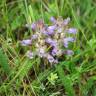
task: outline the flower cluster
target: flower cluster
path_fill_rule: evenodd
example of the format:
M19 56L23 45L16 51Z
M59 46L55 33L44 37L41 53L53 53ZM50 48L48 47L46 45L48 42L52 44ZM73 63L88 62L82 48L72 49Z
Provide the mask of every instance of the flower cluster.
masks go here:
M30 46L34 47L34 50L29 50L27 53L27 57L29 57L31 59L36 56L40 56L38 57L45 59L50 63L52 64L53 63L58 63L58 60L60 56L65 55L65 54L70 55L74 54L74 52L68 48L70 42L74 42L75 40L75 38L73 38L76 33L77 33L77 29L75 28L70 28L69 26L70 18L64 19L64 21L62 17L60 17L56 19L53 17L51 17L50 20L53 23L50 26L45 24L43 20L40 20L34 23L30 24L26 24L26 27L30 27L33 31L33 33L30 39L24 40L21 41L21 45L24 46Z

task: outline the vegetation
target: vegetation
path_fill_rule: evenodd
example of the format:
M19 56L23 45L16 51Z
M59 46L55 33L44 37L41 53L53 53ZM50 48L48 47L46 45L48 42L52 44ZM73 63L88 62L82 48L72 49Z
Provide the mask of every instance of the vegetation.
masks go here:
M96 96L96 0L0 0L0 96ZM61 15L63 19L65 19L70 16L70 26L71 26L77 29L78 31L75 37L76 39L76 43L75 41L72 47L70 44L70 46L74 52L74 55L70 56L64 55L57 64L53 64L51 65L47 62L43 62L42 58L37 57L30 59L26 57L26 52L31 48L27 47L21 46L20 42L24 39L29 39L33 32L31 28L26 28L26 24L30 24L37 21L41 19L48 25L51 25L50 18L50 17L54 17L56 18L60 17Z

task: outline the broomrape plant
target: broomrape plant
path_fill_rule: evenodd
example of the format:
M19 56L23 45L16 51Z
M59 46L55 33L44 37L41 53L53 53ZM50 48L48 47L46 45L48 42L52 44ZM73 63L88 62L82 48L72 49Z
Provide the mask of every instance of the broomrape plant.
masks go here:
M31 59L36 56L40 57L41 58L46 59L49 63L53 64L54 63L58 63L58 59L63 55L68 55L70 56L74 54L74 52L73 51L69 49L69 43L72 42L72 43L77 40L76 39L74 35L76 35L77 31L77 29L75 28L70 28L69 25L70 20L69 16L68 18L63 20L63 19L64 18L60 17L56 19L53 17L51 17L50 20L52 23L52 25L48 26L49 25L45 24L43 20L38 20L38 21L31 24L26 24L26 27L31 28L33 30L33 34L30 39L24 40L23 40L20 42L22 46L31 46L35 48L35 50L28 50L27 55L27 57Z

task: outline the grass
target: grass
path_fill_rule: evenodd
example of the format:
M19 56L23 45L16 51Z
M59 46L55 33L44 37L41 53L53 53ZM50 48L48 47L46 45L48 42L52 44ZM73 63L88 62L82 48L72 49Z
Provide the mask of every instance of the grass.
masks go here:
M14 0L0 0L0 96L66 96L96 96L96 1L94 0ZM78 33L76 37L77 41L74 45L73 49L75 53L75 55L70 58L68 57L58 64L51 67L47 65L43 68L42 64L40 62L40 58L37 58L30 60L26 57L24 53L26 52L27 48L22 48L19 43L21 39L30 37L30 34L32 34L32 31L27 29L24 27L26 23L30 23L40 19L41 17L48 24L50 24L49 19L52 15L56 17L61 16L64 18L71 17L71 25L77 28L78 29ZM52 80L47 78L51 77L54 79ZM57 73L58 78L55 78L55 77ZM51 73L53 73L52 77Z

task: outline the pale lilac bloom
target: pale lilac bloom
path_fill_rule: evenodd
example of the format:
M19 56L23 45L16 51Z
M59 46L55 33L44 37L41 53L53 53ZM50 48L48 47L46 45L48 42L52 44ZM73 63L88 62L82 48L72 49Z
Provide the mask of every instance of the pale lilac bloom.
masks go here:
M74 55L74 52L71 50L67 50L66 53L69 57L70 56Z
M54 47L51 53L54 57L58 52L58 49L55 47Z
M64 47L67 48L68 48L68 42L66 41L64 41Z
M38 38L38 36L39 35L35 34L33 35L32 35L31 39L34 40Z
M33 42L29 39L25 40L23 40L20 42L22 46L25 46L33 44L31 43Z
M37 24L33 23L32 22L31 27L33 30L36 30L36 25Z
M56 63L57 65L58 62L57 58L56 60L55 58L54 63Z
M57 46L57 42L56 41L51 39L52 38L48 38L44 41L54 47Z
M57 45L57 43L54 39L51 43L50 41L50 45L53 47L56 47Z
M26 55L28 58L32 59L34 56L33 52L29 51L28 51Z
M50 36L54 34L54 31L52 30L50 31L46 31L46 34Z
M42 32L44 35L48 36L48 32L45 30L42 31Z
M66 38L64 40L64 47L67 48L68 48L68 43L70 42L74 42L76 40L74 38L70 37Z
M59 28L58 31L58 33L62 33L62 28Z
M54 63L54 59L55 61L54 57L49 54L48 54L47 58L50 63Z
M56 26L54 24L53 26L49 26L47 30L49 31L53 30L53 32L56 28Z
M66 24L67 26L70 21L70 18L69 17L63 21L63 25L65 26Z
M45 34L43 35L50 36L54 34L54 31L52 30L48 31L50 30L46 30L41 33Z
M36 29L36 24L34 23L30 24L26 24L25 26L34 30Z
M45 41L47 43L51 43L52 41L52 39L50 38L46 38Z
M54 24L53 26L49 26L47 29L47 34L49 35L53 35L56 28L56 26Z
M50 20L51 22L55 23L56 21L57 20L53 17L51 17Z
M76 34L77 33L77 29L75 28L70 28L66 31L69 33Z
M37 53L39 57L40 55L41 59L42 57L46 57L45 50L45 48L41 47L43 48L39 48Z
M68 37L63 40L70 42L74 42L75 40L75 39L71 37Z

